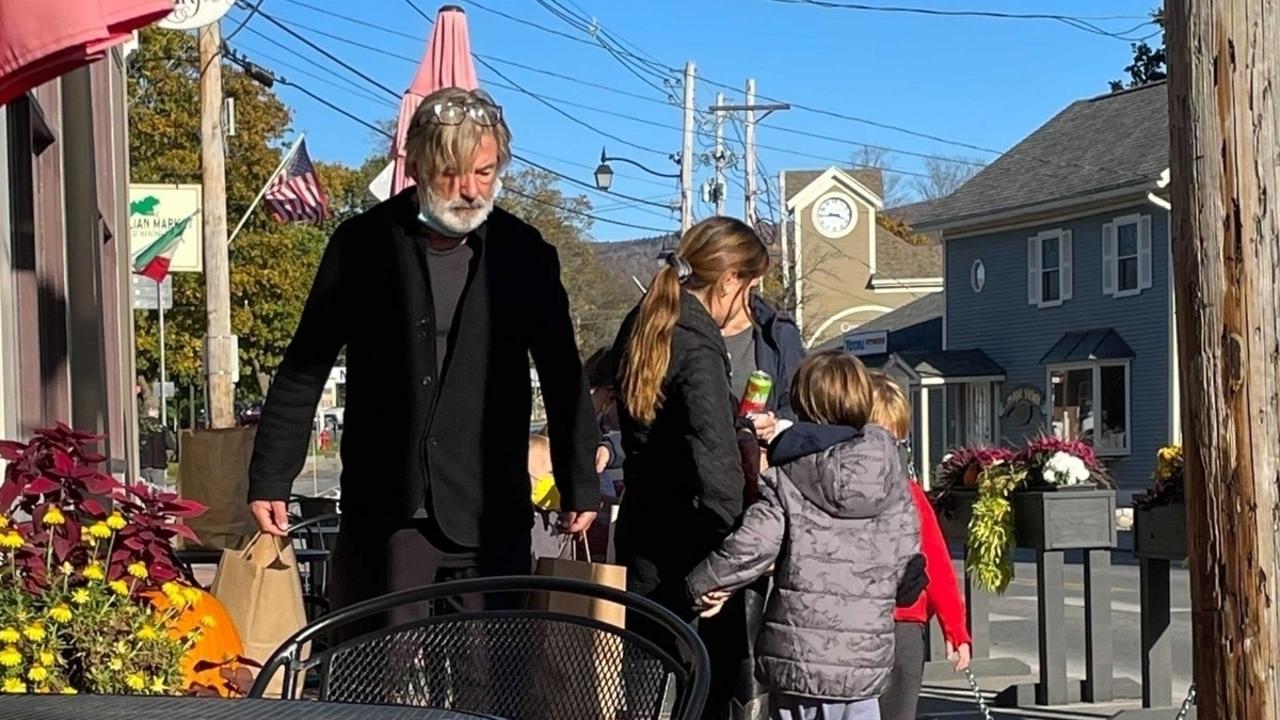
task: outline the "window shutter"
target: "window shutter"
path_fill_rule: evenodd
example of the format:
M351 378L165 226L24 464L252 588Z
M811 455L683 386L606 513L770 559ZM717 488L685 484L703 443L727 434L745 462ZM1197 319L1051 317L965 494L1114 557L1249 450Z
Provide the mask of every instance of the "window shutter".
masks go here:
M1104 223L1102 230L1102 243L1103 251L1102 255L1103 295L1112 296L1117 292L1117 274L1118 268L1116 227L1114 223Z
M1072 232L1068 230L1062 232L1060 242L1060 296L1063 301L1072 299L1073 291Z
M1028 265L1028 302L1032 305L1039 305L1041 298L1041 246L1038 238L1033 237L1028 239L1027 261Z
M1152 230L1151 215L1142 215L1139 221L1138 234L1138 285L1140 289L1148 289L1152 287L1153 274L1152 269Z

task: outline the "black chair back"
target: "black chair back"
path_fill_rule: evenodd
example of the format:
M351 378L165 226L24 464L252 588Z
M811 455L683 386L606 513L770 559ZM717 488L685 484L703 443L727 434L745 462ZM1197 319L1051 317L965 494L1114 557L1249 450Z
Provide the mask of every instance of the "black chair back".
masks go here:
M693 720L700 716L708 694L709 666L707 651L692 628L669 611L643 597L588 582L559 578L521 576L459 580L396 593L333 612L303 629L278 649L266 663L250 695L262 697L270 679L283 671L284 697L299 697L299 688L315 687L314 699L330 702L419 706L468 712L506 720L635 720L647 719ZM625 610L626 628L579 613L579 608L606 606Z

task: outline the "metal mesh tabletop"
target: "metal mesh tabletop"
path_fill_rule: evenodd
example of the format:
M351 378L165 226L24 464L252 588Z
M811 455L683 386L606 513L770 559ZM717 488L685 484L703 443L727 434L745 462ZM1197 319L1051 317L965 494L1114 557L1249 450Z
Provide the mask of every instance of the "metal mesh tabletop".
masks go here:
M456 711L414 707L397 707L308 702L288 702L246 699L229 700L214 698L174 697L102 696L87 695L68 696L15 695L0 697L0 720L476 720L482 716Z

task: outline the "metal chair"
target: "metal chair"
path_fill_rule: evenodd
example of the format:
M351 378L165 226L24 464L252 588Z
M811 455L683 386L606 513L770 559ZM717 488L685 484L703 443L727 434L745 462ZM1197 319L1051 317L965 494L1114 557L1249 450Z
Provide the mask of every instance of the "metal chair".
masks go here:
M297 550L323 552L323 560L308 562L304 579L304 603L307 607L307 616L311 621L328 612L328 589L327 585L328 565L330 561L340 516L336 512L300 520L294 517L290 518L289 534Z
M707 699L710 668L706 649L692 628L669 611L646 598L585 581L531 576L462 579L382 596L332 613L298 632L269 657L249 696L262 697L272 678L283 672L282 697L297 698L301 687L319 687L314 699L329 702L417 706L468 712L508 720L631 720L652 719L693 720L699 717ZM589 617L582 609L612 603L625 609L626 628ZM387 621L408 611L420 613L416 619Z

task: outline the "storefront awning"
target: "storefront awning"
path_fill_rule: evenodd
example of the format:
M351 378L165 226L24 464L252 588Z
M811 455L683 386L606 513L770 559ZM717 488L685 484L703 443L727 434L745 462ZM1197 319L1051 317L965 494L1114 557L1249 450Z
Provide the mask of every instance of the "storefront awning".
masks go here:
M861 358L866 365L887 370L896 366L905 372L914 384L933 385L967 382L999 382L1005 379L1005 370L980 350L907 350Z
M0 106L36 87L100 57L106 49L129 38L133 31L165 16L173 10L174 0L79 0L75 2L37 2L33 0L0 1Z
M1085 331L1074 331L1065 333L1045 355L1041 360L1041 365L1055 365L1079 362L1133 358L1134 352L1114 329L1104 328Z

